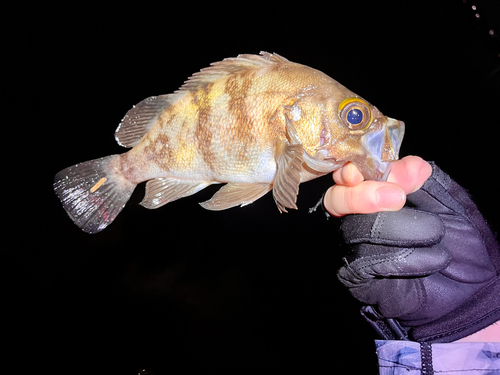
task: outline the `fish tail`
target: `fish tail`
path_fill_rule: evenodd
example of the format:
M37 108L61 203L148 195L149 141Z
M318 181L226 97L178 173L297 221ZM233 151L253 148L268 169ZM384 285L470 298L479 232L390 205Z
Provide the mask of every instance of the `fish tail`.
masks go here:
M109 225L117 216L131 196L136 184L125 178L114 165L120 159L118 154L109 156L85 162L69 167L59 172L55 177L54 189L67 213L77 226L87 233L97 233Z

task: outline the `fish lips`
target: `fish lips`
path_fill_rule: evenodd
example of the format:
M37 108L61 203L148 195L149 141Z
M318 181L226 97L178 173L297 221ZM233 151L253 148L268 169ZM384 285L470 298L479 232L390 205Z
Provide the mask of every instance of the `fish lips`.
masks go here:
M394 161L398 160L399 152L405 132L405 126L404 122L390 118L386 118L385 125L378 130L368 132L362 136L362 145L366 152L366 158L360 163L354 162L366 180L386 181Z

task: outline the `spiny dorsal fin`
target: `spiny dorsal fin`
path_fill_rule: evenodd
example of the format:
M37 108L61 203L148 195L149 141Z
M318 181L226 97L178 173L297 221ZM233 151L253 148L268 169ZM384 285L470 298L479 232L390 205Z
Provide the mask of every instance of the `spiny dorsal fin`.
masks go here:
M270 61L276 62L277 63L290 62L289 60L282 56L276 53L271 53L273 54L263 51L261 51L260 54L262 57ZM241 56L255 56L259 57L256 55L238 55Z
M175 94L169 94L167 95L153 96L145 99L137 104L126 113L115 132L115 138L120 145L124 147L133 147L138 144L142 137L146 134L156 121L157 117L177 99Z
M175 92L190 91L194 91L203 85L214 81L225 76L238 73L246 70L263 68L279 63L290 62L287 59L275 53L273 54L262 51L259 55L245 54L241 54L233 58L227 58L221 61L212 63L209 67L201 69L202 70L194 74Z

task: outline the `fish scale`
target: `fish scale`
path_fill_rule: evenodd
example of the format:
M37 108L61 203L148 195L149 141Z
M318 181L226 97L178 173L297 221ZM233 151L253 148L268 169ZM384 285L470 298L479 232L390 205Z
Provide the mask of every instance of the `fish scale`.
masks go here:
M387 178L392 160L396 160L404 133L404 123L385 116L374 106L320 71L288 60L280 55L261 51L261 55L242 55L217 62L193 75L174 93L146 98L128 111L115 132L115 137L119 144L131 149L125 153L93 160L61 170L55 177L54 188L68 214L83 231L95 233L103 229L113 221L129 199L136 185L147 180L146 193L141 205L151 209L193 194L214 183L226 183L210 200L200 203L204 209L217 210L248 205L272 190L274 199L280 212L295 209L299 184L338 169L348 162L354 163L367 179L382 180Z

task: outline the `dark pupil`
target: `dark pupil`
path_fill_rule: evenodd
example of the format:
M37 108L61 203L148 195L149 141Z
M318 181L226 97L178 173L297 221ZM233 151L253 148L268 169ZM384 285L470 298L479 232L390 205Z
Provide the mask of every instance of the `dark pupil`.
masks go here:
M347 121L351 124L356 125L361 123L363 119L363 112L358 109L352 109L348 112L347 117Z

